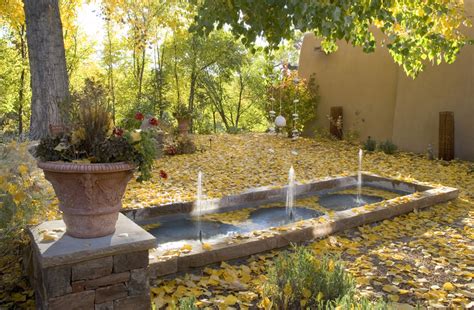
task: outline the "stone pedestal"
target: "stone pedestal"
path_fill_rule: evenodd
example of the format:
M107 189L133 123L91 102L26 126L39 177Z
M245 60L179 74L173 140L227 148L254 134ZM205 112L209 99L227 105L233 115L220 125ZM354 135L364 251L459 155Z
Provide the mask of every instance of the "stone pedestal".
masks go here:
M77 239L64 234L65 226L64 221L51 221L43 223L29 230L31 241L32 272L30 278L35 289L36 309L150 309L150 293L148 279L148 265L149 259L148 250L156 246L156 239L151 235L125 216L120 214L115 233L109 236L91 239ZM58 235L57 240L50 241L44 236L52 233Z

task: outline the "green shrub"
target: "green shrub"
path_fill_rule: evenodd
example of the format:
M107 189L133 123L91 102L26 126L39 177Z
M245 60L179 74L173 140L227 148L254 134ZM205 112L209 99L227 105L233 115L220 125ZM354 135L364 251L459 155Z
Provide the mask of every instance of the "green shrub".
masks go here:
M28 143L18 143L14 141L5 144L0 144L0 243L4 240L8 241L8 238L16 237L28 225L38 224L41 220L55 218L56 212L50 200L52 193L52 189L49 184L45 182L42 172L36 167L36 161L31 155L28 150Z
M264 287L264 295L270 299L276 308L295 309L304 308L308 307L312 309L324 306L345 296L352 296L355 286L355 284L351 276L344 270L342 262L331 256L315 257L313 252L303 247L296 247L294 253L284 253L276 259L275 264L269 271L268 280Z
M379 143L378 149L381 151L382 151L387 154L394 154L397 150L398 149L396 145L392 142L389 140L387 140L384 142Z
M233 126L232 126L228 128L227 133L232 134L237 134L241 133L242 130L240 128Z
M382 310L389 309L388 304L384 300L380 299L372 301L365 297L358 298L354 295L346 295L334 301L329 302L324 306L318 307L321 309L340 309L363 310Z
M279 80L267 89L268 102L265 108L267 111L274 110L278 116L280 113L286 120L286 125L284 129L290 138L293 134L291 130L296 129L301 133L303 131L304 125L310 121L315 119L317 115L317 107L320 100L319 92L319 88L313 75L308 80L304 79L297 79L297 71L291 71L285 67L282 73L283 79ZM299 101L296 104L296 111L294 99ZM271 121L270 116L267 116L269 121ZM294 115L296 112L297 116Z
M375 151L376 147L376 141L371 139L371 138L369 135L367 139L363 144L364 151L365 150L370 152Z
M358 145L360 140L359 139L360 135L359 131L355 130L346 130L344 133L343 138L345 141L349 143L354 145Z
M170 155L170 156L174 155L191 154L196 152L197 148L195 144L191 138L187 135L179 135L172 140L173 141L168 142L166 146L164 151L166 155Z
M188 298L183 298L179 300L179 304L177 309L182 310L197 310L198 308L195 304L196 300L195 297L186 297Z

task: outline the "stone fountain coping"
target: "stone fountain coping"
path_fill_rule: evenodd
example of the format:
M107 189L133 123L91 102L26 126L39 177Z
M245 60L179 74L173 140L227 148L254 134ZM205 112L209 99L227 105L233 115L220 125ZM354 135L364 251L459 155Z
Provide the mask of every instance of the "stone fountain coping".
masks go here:
M46 268L63 265L72 264L83 261L119 254L143 250L147 250L156 246L156 238L131 220L122 214L119 214L115 233L105 237L86 239L81 239L72 237L64 233L65 229L65 224L62 220L48 221L28 229L33 248L39 253L39 262L42 268ZM43 242L43 232L46 230L50 232L57 232L58 239L51 242Z
M421 209L457 198L459 193L458 189L444 186L432 187L415 181L409 182L390 179L371 174L364 173L365 183L375 182L383 188L392 187L392 189L411 188L415 193L383 201L376 204L335 212L330 216L326 215L319 218L304 220L277 228L270 228L262 231L258 234L247 234L247 238L237 240L230 238L212 246L211 250L197 249L193 248L192 252L176 256L165 256L157 249L151 251L152 256L149 267L150 273L150 278L155 278L222 261L244 257L266 251L287 246L293 243L300 243L324 237L330 234L351 228L395 217L412 211L416 209ZM351 182L345 182L350 179L354 180L354 176L345 177L326 178L319 181L325 187L330 184L355 185ZM301 193L305 190L320 189L315 183L298 185L297 193ZM279 190L284 191L285 187ZM156 210L152 214L156 215ZM324 219L322 223L320 218Z
M206 200L206 204L209 209L203 213L222 212L232 211L244 205L249 207L256 206L260 204L278 201L284 198L286 194L287 186L280 187L274 186L265 186L248 189L239 194L230 195L215 199ZM146 224L151 223L158 218L171 218L178 215L191 215L193 210L194 204L193 200L186 202L179 202L141 208L127 209L120 211L134 221L141 224ZM295 182L295 198L304 195L313 194L320 191L331 190L335 188L343 188L357 185L357 175L341 175L316 179L303 183ZM423 192L434 187L415 181L410 182L383 177L369 172L362 172L363 185L368 185L383 189L390 190L410 192Z

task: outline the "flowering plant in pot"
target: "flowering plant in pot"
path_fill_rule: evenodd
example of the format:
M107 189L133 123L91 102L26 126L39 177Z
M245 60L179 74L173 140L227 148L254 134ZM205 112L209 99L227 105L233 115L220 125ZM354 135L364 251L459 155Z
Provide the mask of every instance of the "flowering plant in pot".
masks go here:
M149 130L143 130L139 129L128 131L113 126L106 102L103 90L92 81L86 81L86 86L82 95L78 95L77 104L78 108L73 119L78 120L71 127L72 131L62 133L42 139L36 150L36 155L39 159L38 166L43 169L46 179L51 182L58 198L66 227L66 232L73 237L84 238L93 238L112 234L115 230L115 225L122 205L121 201L127 185L136 169L138 173L137 181L142 182L151 178L151 171L154 160L155 146Z
M140 112L136 112L133 119L128 122L129 127L145 130L151 133L152 138L154 141L156 151L155 154L155 159L160 159L163 155L164 141L166 134L170 131L169 126L166 121L162 121L155 117L150 115L145 115Z
M178 103L173 112L173 116L175 117L178 122L178 130L180 134L187 134L189 131L191 119L193 118L193 111L189 107L182 103Z

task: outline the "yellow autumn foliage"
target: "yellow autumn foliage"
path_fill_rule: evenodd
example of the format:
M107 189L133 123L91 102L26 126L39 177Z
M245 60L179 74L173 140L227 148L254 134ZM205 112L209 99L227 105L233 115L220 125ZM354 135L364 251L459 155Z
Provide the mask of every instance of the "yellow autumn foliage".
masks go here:
M471 163L459 161L447 163L403 152L392 156L377 152L364 155L363 170L403 180L416 180L435 185L440 184L456 187L461 190L459 199L371 225L367 225L316 241L309 245L317 256L330 253L340 255L346 262L348 271L355 277L359 294L368 295L382 294L388 301L395 302L401 307L408 304L435 305L447 308L466 307L472 300L472 282L474 274L470 269L472 265L470 245L474 235L474 176L470 171ZM249 134L236 136L196 137L196 142L206 149L209 139L213 138L212 147L203 153L164 158L157 161L157 169L165 169L169 176L168 182L157 182L158 176L145 186L153 189L153 193L166 192L166 196L155 198L155 204L173 201L177 196L190 200L194 200L196 176L199 169L205 171L204 188L208 198L214 198L241 192L251 187L268 185L281 186L286 184L288 168L294 164L298 182L303 183L313 179L330 175L346 175L355 173L357 166L357 147L343 142L321 141L302 139L295 142L267 135ZM159 280L153 284L154 289L167 288L167 294L160 290L160 301L166 306L166 300L178 299L198 288L202 291L196 298L203 301L200 307L220 307L223 299L213 292L225 290L240 299L239 307L273 308L272 301L262 295L262 288L266 280L266 271L279 251L265 254L255 255L240 264L224 264L216 268L206 268L202 275L187 274L167 280ZM128 208L138 202L146 208L146 194L138 185L132 184L133 192L127 192ZM456 295L441 294L454 288L449 284L456 276ZM229 222L245 219L249 212L242 212L235 218L227 218ZM175 289L178 283L187 283L178 293ZM313 199L312 208L319 208ZM434 290L429 287L436 284L439 288ZM291 150L296 150L299 155L292 155ZM309 296L311 292L304 292L304 296ZM253 296L250 300L242 296Z
M429 160L417 155L402 152L392 156L376 152L364 156L363 170L404 180L417 180L432 184L441 184L460 188L460 199L370 225L362 226L308 244L316 257L323 254L338 254L345 261L347 270L355 277L359 294L370 295L380 294L400 304L416 304L455 308L467 307L473 301L472 284L474 277L471 245L474 238L474 176L471 171L472 163L460 161L446 162ZM208 198L220 197L258 186L283 186L287 181L287 171L292 164L295 168L298 182L303 183L322 176L354 174L357 168L357 146L341 142L301 139L293 143L287 139L260 134L204 136L194 138L204 152L163 158L156 162L155 177L145 184L131 183L126 194L125 207L145 207L173 201L194 199L197 173L201 169L204 173L204 191ZM181 275L152 282L152 297L156 306L166 307L186 296L196 296L199 307L222 308L227 303L235 302L230 307L270 309L273 305L271 300L262 296L267 271L278 251L253 256L246 260L205 268L202 273ZM32 199L28 188L37 191L43 188L52 197L52 189L44 180L27 151L27 145L13 143L5 146L1 151L9 154L8 165L0 165L0 192L9 195L24 192L16 199L30 201L42 211L37 218L53 218L56 205L50 204L45 209L43 201ZM32 290L21 276L21 267L13 252L0 258L0 304L17 300L19 304L32 303ZM169 175L167 182L161 181L157 172L163 168ZM24 216L31 210L24 208L17 216ZM180 251L187 252L193 248L186 244ZM28 171L21 176L22 165L28 166ZM21 295L11 295L11 291L22 291ZM7 207L2 200L0 211ZM209 138L214 139L209 150ZM294 149L298 155L291 154Z

